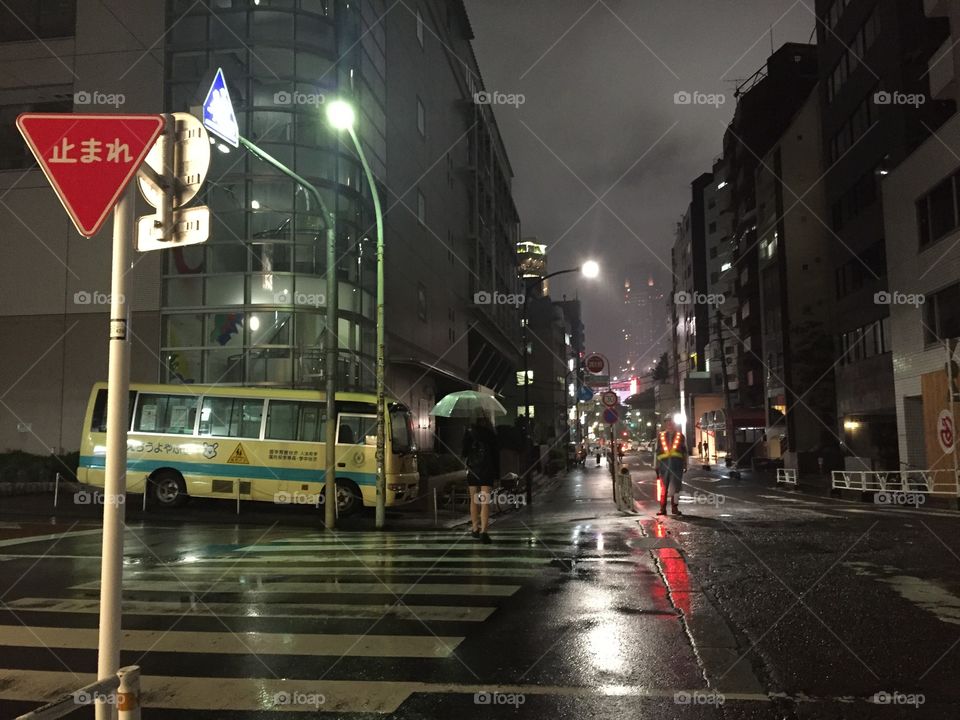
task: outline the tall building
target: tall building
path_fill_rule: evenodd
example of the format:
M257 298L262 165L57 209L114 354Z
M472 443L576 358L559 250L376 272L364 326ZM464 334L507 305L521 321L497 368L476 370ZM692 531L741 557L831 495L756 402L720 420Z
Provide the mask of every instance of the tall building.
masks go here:
M64 0L50 11L27 16L29 38L13 22L0 25L0 74L9 79L0 93L1 222L20 237L5 233L7 270L17 280L0 288L0 334L19 340L0 373L12 385L23 372L37 373L49 382L15 385L6 400L19 419L0 422L0 445L36 451L77 447L87 388L105 375L107 314L110 227L90 241L78 238L13 131L12 119L25 109L124 112L190 111L201 103L216 67L225 73L242 133L320 188L336 218L340 353L336 371L342 389L372 389L374 381L375 224L370 193L352 146L327 126L321 104L334 95L352 100L358 108L358 133L377 179L386 212L387 391L414 409L421 447L432 447L435 428L427 410L445 392L481 385L506 393L513 387L519 359L519 312L516 304L481 302L489 296L517 294L516 253L520 225L511 192L512 171L490 106L473 101L484 85L471 47L472 31L463 3L434 0L390 7L384 0L292 0L282 3L201 3L154 0L110 6ZM294 183L242 150L215 153L201 200L211 208L213 220L207 244L137 256L132 273L132 378L137 381L200 382L287 387L322 387L325 377L325 265L323 219L313 200ZM38 274L56 279L39 287L28 279ZM112 97L116 106L92 105Z
M879 177L895 167L953 112L949 105L929 96L928 61L950 35L946 18L926 18L923 3L894 0L816 0L819 76L826 194L827 216L833 247L831 254L835 286L835 323L837 422L848 452L881 469L897 469L900 459L896 437L896 407L890 335L890 306L873 301L876 294L888 290L887 261Z
M626 353L620 371L621 376L649 376L658 359L669 344L663 328L663 310L666 294L662 285L650 275L642 282L635 282L628 278L624 281L623 302L623 325L621 331Z
M547 264L546 245L539 243L535 237L522 239L517 245L517 251L518 270L522 283L544 277L548 273ZM538 284L534 284L530 292L535 295L542 296L549 295L549 279Z
M825 339L832 337L832 275L829 271L831 239L827 228L818 219L826 215L822 176L819 93L814 89L756 170L756 194L760 315L765 397L766 428L765 455L770 458L783 458L785 466L816 473L818 457L836 457L840 446L835 433L835 392L833 380L834 349Z
M957 412L960 403L950 403L950 393L957 389L955 380L952 388L945 369L948 365L947 342L953 355L960 329L960 224L958 220L960 189L960 160L945 148L960 148L960 114L954 114L881 181L888 271L888 291L880 299L890 310L887 341L891 347L897 417L899 458L908 469L946 469L952 477L954 458L941 444L944 412ZM950 34L929 61L930 101L960 101L960 54L955 47L960 37L960 7L956 3L926 2L927 14L949 18ZM861 340L865 352L876 352L878 339L875 331ZM861 429L847 421L847 432L856 434ZM956 375L956 354L951 364Z
M760 307L759 252L755 180L760 161L781 136L816 83L817 73L816 49L813 45L786 43L769 57L764 67L738 87L736 112L724 135L722 160L724 189L728 187L732 254L732 296L719 309L722 327L731 334L730 344L724 339L724 349L730 359L725 395L727 402L724 420L729 440L726 450L742 462L756 454L763 444L765 421L764 381L766 372L762 355L762 331Z
M703 173L691 183L691 200L683 217L677 225L677 232L672 254L674 284L672 296L673 308L672 313L676 320L674 337L675 381L679 398L679 410L686 418L686 426L683 430L692 443L692 452L704 441L698 420L704 413L714 411L722 407L720 386L714 384L707 353L711 332L710 324L711 306L715 307L718 299L709 295L707 228L707 196L715 184L713 173Z

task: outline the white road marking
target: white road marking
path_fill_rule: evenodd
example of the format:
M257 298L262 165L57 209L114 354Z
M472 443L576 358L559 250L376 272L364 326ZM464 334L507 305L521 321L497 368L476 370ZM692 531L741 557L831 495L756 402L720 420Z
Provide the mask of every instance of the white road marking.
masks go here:
M453 552L475 551L477 559L481 559L491 546L479 546L471 541L470 543L464 542L458 544L448 543L396 544L350 543L340 543L327 545L331 551L347 553L351 551L374 551L381 552L397 550L443 550ZM234 548L234 551L245 554L260 553L315 551L321 548L314 544L258 544ZM539 544L522 547L509 547L510 551L521 549L525 552L541 553L550 552Z
M122 630L121 650L144 652L170 652L182 655L191 654L281 655L422 658L447 657L465 638L407 635L308 634L304 633L219 632L146 630ZM98 630L94 628L73 628L12 625L0 625L0 646L93 649L98 647Z
M878 581L891 586L903 598L914 605L933 614L942 622L960 625L960 598L936 583L921 578L899 574L897 568L881 567L865 562L848 562L843 564L854 570L858 575L872 577Z
M298 566L278 566L274 564L265 564L255 567L243 566L222 568L218 567L204 567L202 563L193 563L175 568L166 566L142 570L127 568L124 574L126 579L140 579L209 576L214 579L239 575L246 577L304 575L349 576L379 574L394 576L434 577L449 576L530 577L538 577L542 575L542 569L534 568L518 568L466 566L462 568L434 568L431 562L415 566L391 567L357 565L317 568Z
M192 565L216 563L233 565L239 563L266 565L269 561L275 567L283 568L282 562L296 562L298 567L304 567L306 563L314 563L321 567L331 564L360 559L365 565L391 565L397 562L422 562L451 564L492 563L509 563L545 565L553 562L553 558L505 557L447 557L435 558L431 556L416 555L386 556L381 552L370 554L352 552L342 553L338 556L300 555L282 556L233 558L229 557L217 557L172 561L163 565L173 567L184 567ZM84 555L54 554L44 555L38 554L1 554L0 560L23 559L35 558L101 561L100 555Z
M269 678L242 678L168 677L145 674L142 680L142 706L147 709L251 712L269 710L289 712L332 713L364 712L385 714L395 712L408 697L415 693L473 695L480 693L511 694L529 696L598 697L630 697L644 699L673 698L679 692L688 694L712 692L704 689L658 688L606 684L590 687L573 687L526 685L497 685L387 681L280 680ZM76 676L66 672L0 669L4 682L0 687L0 699L41 702L75 691L78 686L96 680L93 674ZM766 694L725 692L724 701L769 703L772 699Z
M187 588L200 592L236 593L243 594L266 593L351 594L438 595L455 595L509 597L520 589L520 585L502 585L459 583L449 584L445 583L345 582L290 582L266 583L253 585L229 580L212 584L203 582L185 583L170 581L146 581L130 580L123 583L124 590L175 592L184 592ZM73 586L72 590L91 590L99 588L100 582L96 581Z
M92 535L102 535L102 529L98 528L97 529L72 531L60 533L24 537L0 540L0 547L6 547L44 541L57 540L65 538L78 537Z
M465 622L482 622L496 611L496 607L466 606L370 604L275 603L265 607L255 603L241 603L199 602L194 604L175 602L128 600L123 603L124 615L201 616L229 617L306 618L344 618L377 619L385 616L392 619L411 620ZM5 604L19 611L95 614L99 614L99 599L21 598Z

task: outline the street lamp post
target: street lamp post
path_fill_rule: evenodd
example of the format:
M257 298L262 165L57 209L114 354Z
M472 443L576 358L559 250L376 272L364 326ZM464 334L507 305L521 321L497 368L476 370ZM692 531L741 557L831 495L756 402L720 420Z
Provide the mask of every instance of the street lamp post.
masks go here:
M336 464L336 370L338 354L338 299L337 290L335 218L328 208L318 188L265 151L240 135L239 140L241 145L259 159L267 163L299 184L314 196L325 220L327 269L326 288L326 321L327 331L325 371L326 375L326 420L324 492L325 516L324 521L327 529L334 529L336 519L336 490L335 486Z
M333 127L348 132L363 167L370 190L375 210L377 237L376 253L377 261L376 318L376 388L377 404L376 461L376 528L383 528L385 524L386 479L385 472L385 332L384 314L385 300L384 275L384 234L382 208L376 182L354 127L355 121L355 111L350 104L342 100L337 100L330 103L327 108L327 117Z
M524 412L526 431L527 450L528 456L525 460L524 473L526 477L527 502L532 505L532 482L529 471L529 443L531 435L529 388L530 384L529 371L529 355L528 351L529 339L529 319L527 307L532 290L541 285L548 279L560 275L579 272L589 279L593 279L599 276L599 266L596 261L588 260L579 267L552 272L542 276L524 277L525 286L522 325L522 344L524 376Z

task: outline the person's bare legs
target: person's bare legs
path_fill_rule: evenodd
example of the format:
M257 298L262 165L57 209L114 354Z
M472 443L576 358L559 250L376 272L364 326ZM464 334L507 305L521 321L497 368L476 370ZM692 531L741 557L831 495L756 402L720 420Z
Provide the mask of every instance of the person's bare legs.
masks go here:
M480 509L480 525L481 523L480 531L482 534L487 532L489 522L490 508L492 497L492 486L481 486L480 491L483 497Z
M478 515L481 515L480 511L477 494L480 489L478 486L469 486L470 504L471 530L475 533L479 532L478 519Z

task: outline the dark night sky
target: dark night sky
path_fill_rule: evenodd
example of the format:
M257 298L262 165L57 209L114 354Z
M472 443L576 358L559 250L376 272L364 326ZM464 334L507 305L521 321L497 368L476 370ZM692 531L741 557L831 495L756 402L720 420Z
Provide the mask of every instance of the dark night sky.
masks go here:
M625 351L617 333L621 323L623 282L628 276L642 282L649 274L669 285L669 257L675 226L690 200L689 182L709 168L720 153L723 132L733 113L735 80L749 77L762 66L771 51L770 26L776 48L785 42L809 42L814 24L812 0L465 0L476 37L474 47L487 90L523 94L526 102L518 107L500 105L494 109L515 173L514 191L525 236L536 236L547 245L551 270L576 266L585 258L596 258L602 266L602 281L552 281L551 296L578 294L583 300L588 348L608 353L615 366ZM723 105L680 105L673 102L676 91L724 94Z

